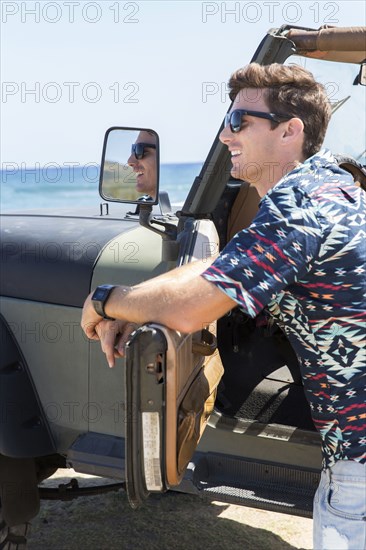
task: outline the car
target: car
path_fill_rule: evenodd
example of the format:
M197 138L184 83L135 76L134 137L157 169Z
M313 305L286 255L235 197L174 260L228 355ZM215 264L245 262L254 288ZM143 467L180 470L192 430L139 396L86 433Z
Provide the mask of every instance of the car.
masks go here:
M142 174L130 169L147 148L155 165L156 187L159 182L159 137L153 129L113 127L107 131L102 156L100 192L102 199L99 211L15 211L1 215L1 358L0 371L1 421L0 426L1 544L25 545L27 525L38 512L41 492L38 484L60 468L72 467L75 471L109 478L125 485L132 507L139 507L151 493L172 489L278 512L310 517L321 468L320 438L314 427L304 392L296 356L281 329L261 316L251 320L238 308L193 335L180 334L153 323L135 329L127 347L126 359L118 359L116 367L106 373L106 361L98 343L87 339L80 326L81 309L88 293L100 285L133 285L198 258L206 258L221 249L236 232L252 223L260 200L253 187L230 177L230 154L217 137L182 206L174 210L164 190L144 190ZM353 174L355 185L366 187L364 124L366 72L365 27L310 29L286 25L268 31L251 60L260 63L299 63L310 69L326 86L334 111L326 143L338 156L338 163ZM82 492L77 486L72 494L79 497Z

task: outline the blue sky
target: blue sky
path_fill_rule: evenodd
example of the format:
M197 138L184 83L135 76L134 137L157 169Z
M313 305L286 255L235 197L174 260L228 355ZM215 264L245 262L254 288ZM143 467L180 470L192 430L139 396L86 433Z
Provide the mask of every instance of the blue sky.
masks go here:
M1 161L32 166L36 165L99 162L104 133L107 128L114 125L151 127L160 134L162 162L198 162L204 159L229 104L225 94L226 82L234 70L250 61L257 45L268 29L285 23L316 28L323 24L340 25L365 25L365 6L363 1L319 2L314 1L208 2L150 2L81 1L1 2L1 73L2 85L1 108Z

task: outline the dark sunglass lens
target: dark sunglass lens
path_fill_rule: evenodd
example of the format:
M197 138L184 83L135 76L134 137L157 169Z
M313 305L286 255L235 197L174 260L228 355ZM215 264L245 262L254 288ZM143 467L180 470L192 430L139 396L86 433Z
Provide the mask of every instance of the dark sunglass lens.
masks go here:
M132 146L133 152L135 154L135 158L138 160L142 159L143 157L144 152L144 148L142 143L137 143Z
M237 110L231 113L231 131L235 133L240 131L241 129L242 114L241 111Z

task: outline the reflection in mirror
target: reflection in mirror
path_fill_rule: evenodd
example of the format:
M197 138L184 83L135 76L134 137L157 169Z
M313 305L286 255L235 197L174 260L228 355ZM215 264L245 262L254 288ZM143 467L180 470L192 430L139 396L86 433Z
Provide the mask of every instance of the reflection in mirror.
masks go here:
M158 136L154 131L146 129L118 128L112 128L107 131L104 144L101 172L100 189L101 196L106 200L129 202L137 203L146 202L153 204L157 202L158 192L159 152Z

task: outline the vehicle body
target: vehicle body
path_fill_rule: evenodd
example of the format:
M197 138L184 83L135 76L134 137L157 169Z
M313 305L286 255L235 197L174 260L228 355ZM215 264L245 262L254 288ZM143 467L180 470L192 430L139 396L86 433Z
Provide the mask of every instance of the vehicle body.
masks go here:
M131 204L111 204L89 214L50 212L16 212L2 215L1 319L1 341L0 390L1 394L0 461L3 513L8 525L29 521L38 511L38 482L60 467L71 466L77 471L120 480L126 479L124 441L129 413L125 390L125 361L120 359L114 369L106 371L106 361L98 343L87 340L80 327L81 308L88 293L102 283L133 285L223 247L229 237L228 224L235 225L231 213L242 183L230 179L230 155L217 136L180 212L168 212L157 205L143 227L143 216L131 214ZM296 358L283 333L273 326L248 319L237 309L217 322L218 345L225 372L219 387L214 411L177 490L203 494L251 506L310 517L321 465L320 440L311 420ZM261 64L293 62L316 58L319 65L341 62L350 67L350 87L359 74L364 80L365 28L316 31L285 26L270 30L251 59ZM341 135L335 125L334 152L358 158L361 164L364 148L362 127L355 130L350 115L346 115L351 127ZM333 110L355 108L339 88ZM243 217L247 208L249 221L257 204L253 199L238 207ZM366 106L359 98L366 88L354 85L357 108ZM166 229L164 237L149 227L157 222ZM133 342L135 358L140 356L139 338ZM17 489L10 492L5 487L7 482ZM357 121L363 120L361 113L357 111Z

